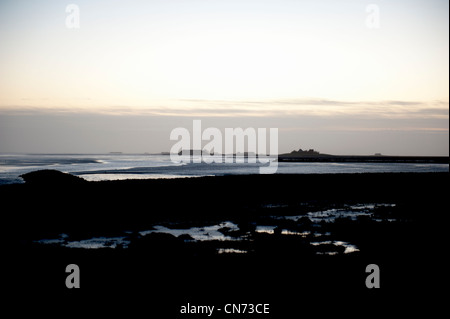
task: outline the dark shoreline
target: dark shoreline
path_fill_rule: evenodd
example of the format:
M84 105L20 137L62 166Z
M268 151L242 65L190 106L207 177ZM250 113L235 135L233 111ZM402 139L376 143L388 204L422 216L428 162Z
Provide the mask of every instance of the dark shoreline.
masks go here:
M106 227L124 226L128 223L142 223L168 219L211 220L224 217L247 216L258 213L259 206L267 204L288 204L295 210L299 203L312 202L323 205L344 203L396 202L408 205L413 202L429 205L444 204L449 173L370 173L354 174L244 175L212 176L196 178L112 181L88 182L68 174L60 174L71 178L60 179L47 172L36 178L28 178L26 184L0 185L0 195L5 203L10 204L9 210L5 210L4 218L18 221L20 227L32 220L32 228L37 229L40 223L43 228L58 228L72 224L79 226L77 220L94 224L102 224ZM77 211L76 219L66 211ZM288 216L291 212L287 209L281 213ZM15 219L20 215L19 221Z
M280 155L282 156L278 156L278 162L318 162L353 163L406 163L429 164L449 164L449 156L375 156L350 156L328 155L324 156L316 155L299 157L286 155L286 156Z
M333 305L332 311L344 314L351 310L338 307L349 300L368 305L389 299L391 304L402 309L403 301L410 303L422 296L424 289L432 290L434 268L439 256L439 235L435 225L448 210L448 173L391 173L292 175L246 175L158 180L134 180L99 182L89 182L59 174L49 178L48 172L24 184L0 185L0 197L7 207L2 213L3 234L7 236L12 256L7 261L17 291L42 292L75 296L64 285L64 267L70 263L77 263L82 270L82 292L94 296L102 295L113 299L125 295L137 297L146 289L145 297L167 313L167 318L176 317L178 308L182 303L267 302L272 304L273 318L284 318L281 314L296 314L299 301L305 311L324 304ZM210 254L210 244L186 244L176 238L168 236L151 236L140 239L133 249L77 249L35 244L33 240L64 232L81 239L99 235L114 235L123 230L141 230L162 222L212 223L223 220L232 220L245 228L269 215L290 216L311 210L338 207L359 203L392 203L396 205L390 216L397 221L377 223L366 219L336 223L325 226L337 240L347 240L361 247L360 253L331 256L314 254L303 240L281 235L253 235L254 254ZM382 268L382 289L370 290L365 287L365 267L373 262ZM266 205L280 205L269 211ZM30 266L37 275L29 272ZM334 295L327 299L327 292Z

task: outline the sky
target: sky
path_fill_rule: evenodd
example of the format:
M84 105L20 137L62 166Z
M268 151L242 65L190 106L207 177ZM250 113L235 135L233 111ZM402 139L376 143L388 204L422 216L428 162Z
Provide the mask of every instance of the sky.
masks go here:
M330 154L449 155L449 2L445 0L310 0L195 0L103 1L1 0L0 5L0 153L99 153L117 151L136 153L168 151L174 142L169 139L171 130L178 127L192 128L192 120L201 119L203 127L279 128L279 153L311 148ZM78 20L74 19L76 12L67 9L71 3L78 7Z

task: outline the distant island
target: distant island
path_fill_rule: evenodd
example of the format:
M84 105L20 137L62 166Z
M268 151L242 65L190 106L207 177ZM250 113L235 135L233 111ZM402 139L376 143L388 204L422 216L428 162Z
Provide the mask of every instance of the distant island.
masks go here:
M284 154L280 154L279 157L329 157L334 155L326 154L322 154L319 152L313 149L306 150L302 150L301 148L298 150L293 150L292 152Z
M301 148L298 150L293 150L292 152L278 155L278 161L281 162L361 162L396 163L418 163L441 164L449 164L449 156L393 156L383 155L380 153L376 153L373 155L339 155L323 154L313 149L303 150Z
M321 153L314 149L305 150L300 148L287 153L279 154L277 158L278 162L333 162L337 163L341 162L366 163L407 163L442 164L449 164L449 156L406 156L384 155L378 152L371 155L336 155ZM186 149L173 154L188 156L224 156L242 157L247 158L253 156L258 157L258 154L251 152L224 154L209 152L205 150L200 150ZM171 152L163 152L154 155L163 155L170 156Z

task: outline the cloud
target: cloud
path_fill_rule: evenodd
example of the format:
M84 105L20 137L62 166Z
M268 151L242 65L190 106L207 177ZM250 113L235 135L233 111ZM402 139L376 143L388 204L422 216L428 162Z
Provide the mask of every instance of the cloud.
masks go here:
M127 152L156 152L169 150L172 145L169 136L172 129L178 127L191 128L193 119L202 119L202 127L216 127L222 130L228 127L245 127L264 128L274 127L279 128L280 150L286 152L298 147L315 148L325 153L346 154L371 154L377 152L385 154L448 154L448 106L444 103L416 103L408 105L391 101L379 102L358 102L334 101L334 105L324 100L309 100L313 105L305 100L292 101L231 101L190 100L181 102L175 100L172 106L156 105L148 108L142 107L113 106L100 108L88 107L47 107L17 106L6 108L0 108L0 152L68 152L95 153L116 150Z
M391 100L385 101L351 101L324 99L309 99L237 100L217 100L183 99L153 102L151 106L126 106L122 105L108 106L92 106L88 105L68 106L55 106L39 107L30 105L0 106L0 114L19 115L48 114L57 115L80 114L98 114L122 116L131 115L194 117L278 117L307 116L331 118L348 117L365 119L372 118L382 119L396 118L400 119L423 118L449 119L449 103L445 101L430 101L432 102Z

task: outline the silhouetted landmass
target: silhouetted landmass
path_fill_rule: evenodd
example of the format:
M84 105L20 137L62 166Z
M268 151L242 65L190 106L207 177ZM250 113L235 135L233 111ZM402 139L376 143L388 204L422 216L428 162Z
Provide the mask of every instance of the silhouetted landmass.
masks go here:
M313 201L327 203L397 201L401 200L406 203L423 198L427 202L437 194L441 194L447 173L432 173L428 174L412 173L337 174L299 175L257 175L210 177L158 180L136 180L87 182L80 178L50 170L44 170L23 175L26 184L1 186L0 190L3 196L11 201L14 200L21 205L7 213L13 217L15 211L20 210L23 217L29 218L37 223L42 220L42 227L36 230L54 229L61 232L61 226L70 227L80 230L114 227L139 227L155 221L173 218L185 218L191 220L210 220L233 216L243 217L258 213L259 207L264 204L285 203L289 206L283 210L282 215L298 212L301 203ZM69 209L76 212L76 218L66 211ZM71 223L57 224L67 218ZM22 218L19 223L24 224L28 220Z
M48 185L51 187L57 185L68 185L81 184L85 184L87 181L79 177L69 174L65 173L55 170L39 170L35 171L21 175L19 176L28 184L34 184L40 186Z
M404 311L405 303L413 307L424 291L433 291L438 257L444 252L438 244L443 242L437 226L448 211L448 173L402 173L287 175L254 175L152 180L138 180L87 182L63 173L46 170L23 175L26 184L0 185L0 195L5 208L1 212L2 230L14 255L4 260L14 269L13 278L18 291L36 290L37 295L44 290L67 291L64 285L66 264L77 263L82 270L82 289L116 300L124 296L135 296L143 291L154 307L164 309L166 318L175 317L182 302L198 300L198 304L244 302L269 302L275 318L282 318L281 313L298 313L298 307L316 311L326 303L332 313L347 313L349 308L341 306L354 302L380 307L387 299L392 307ZM381 204L390 203L396 206L378 206L371 216L362 216L356 219L340 218L331 223L320 222L320 233L330 233L331 240L352 242L361 250L357 253L343 254L344 247L325 243L314 247L318 226L307 217L307 212L338 208L361 203ZM158 233L140 235L139 231L150 229L157 224L178 223L179 227L209 225L229 219L239 225L239 230L219 229L223 233L236 238L245 234L247 239L227 242L209 241L197 242L187 235L176 236ZM129 248L77 249L37 243L36 239L53 238L64 232L71 239L84 239L99 236L117 236L127 230L130 243ZM365 267L372 263L379 265L382 272L382 289L376 291L365 288ZM275 222L277 227L272 234L255 232L255 226ZM218 248L251 251L247 254L217 254ZM282 230L310 232L305 237L284 234ZM296 221L280 217L305 215ZM336 252L336 256L316 254L329 251Z
M351 155L347 156L325 154L305 153L296 153L281 154L277 157L279 162L342 162L365 163L411 163L442 164L449 164L449 157L441 156L387 156L380 155L364 156Z
M298 150L294 150L291 152L290 153L280 154L279 157L286 158L293 158L312 157L329 157L334 155L326 154L322 154L319 152L313 149L305 150L300 149Z

